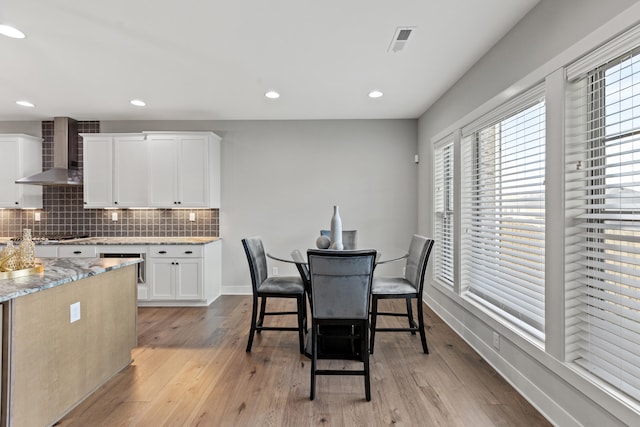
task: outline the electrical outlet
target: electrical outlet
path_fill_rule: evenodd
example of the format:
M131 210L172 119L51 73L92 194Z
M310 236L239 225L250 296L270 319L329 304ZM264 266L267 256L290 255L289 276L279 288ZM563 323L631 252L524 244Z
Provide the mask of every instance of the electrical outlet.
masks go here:
M494 330L493 335L493 345L496 350L499 350L500 348L500 335L496 332Z
M81 319L81 309L80 302L77 302L70 305L70 323L73 323Z
M112 221L118 221L118 213L116 212L112 212Z
M39 212L35 212L34 215L34 221L38 222L41 221L41 213Z
M189 221L194 221L196 220L196 216L195 212L190 212L189 215Z
M278 267L272 267L272 275L274 276L278 276Z

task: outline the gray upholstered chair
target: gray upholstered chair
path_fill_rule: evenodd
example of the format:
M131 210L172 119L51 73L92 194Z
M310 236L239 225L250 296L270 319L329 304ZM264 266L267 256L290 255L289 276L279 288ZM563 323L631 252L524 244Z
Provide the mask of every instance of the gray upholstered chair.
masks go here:
M305 286L300 276L286 276L268 277L267 264L262 239L258 236L253 236L241 240L248 260L252 283L253 297L251 324L246 351L250 353L255 332L259 333L264 330L279 331L298 331L300 352L304 354L304 335L306 328L306 315ZM297 311L266 312L266 303L268 298L295 298L297 303ZM263 325L265 316L286 315L293 315L297 315L298 327L276 327ZM260 298L260 314L258 318L257 311Z
M315 399L316 375L357 375L364 376L366 401L371 401L368 342L370 293L376 254L375 250L340 251L311 249L307 251L311 288L312 323L311 332L311 376L310 399ZM363 362L363 370L327 369L317 369L317 359L343 359L345 358ZM347 343L348 353L328 347L337 342Z
M304 256L301 251L296 249L291 252L291 257L295 263L297 269L303 282L307 295L309 299L309 303L311 303L310 275L306 258Z
M372 285L370 351L373 355L376 332L386 332L409 331L413 335L419 331L424 353L428 354L428 349L424 327L423 310L423 291L426 268L434 242L434 240L418 235L413 235L410 245L406 264L404 277L374 277ZM388 312L378 312L378 299L404 299L406 303L406 313ZM381 328L377 326L377 316L392 316L407 317L409 328ZM414 321L412 309L412 299L417 299L418 325Z
M342 241L344 250L353 250L357 249L357 230L342 230ZM330 230L324 230L320 230L321 237L322 236L330 237Z

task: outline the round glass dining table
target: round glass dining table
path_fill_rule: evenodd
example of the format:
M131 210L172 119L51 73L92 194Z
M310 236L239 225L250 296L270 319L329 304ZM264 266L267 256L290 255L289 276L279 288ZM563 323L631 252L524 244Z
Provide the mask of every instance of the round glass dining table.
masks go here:
M398 261L404 259L408 256L406 249L392 248L387 250L377 250L376 265L378 265ZM275 255L268 253L266 254L269 258L286 263L301 264L307 264L306 254L298 250L293 250L289 256ZM326 251L335 251L330 249L326 249Z

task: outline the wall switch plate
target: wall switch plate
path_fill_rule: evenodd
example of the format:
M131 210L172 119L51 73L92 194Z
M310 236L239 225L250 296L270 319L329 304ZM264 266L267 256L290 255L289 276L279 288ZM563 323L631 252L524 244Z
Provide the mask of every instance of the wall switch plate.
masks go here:
M113 212L112 215L112 221L118 221L118 214L117 212Z
M189 215L189 221L194 221L196 220L196 216L195 212L190 212Z
M70 323L73 323L81 319L81 309L80 302L77 302L70 305Z
M272 275L274 276L278 276L278 267L272 267Z
M499 350L500 348L500 335L496 332L494 330L493 335L493 345L496 350Z
M39 212L35 212L34 215L34 221L38 222L41 221L41 213Z

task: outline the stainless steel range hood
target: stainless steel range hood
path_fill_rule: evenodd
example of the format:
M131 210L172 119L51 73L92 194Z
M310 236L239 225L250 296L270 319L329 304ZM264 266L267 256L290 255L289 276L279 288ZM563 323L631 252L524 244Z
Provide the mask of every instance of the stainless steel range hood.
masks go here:
M78 159L78 138L77 123L75 120L65 117L54 117L54 137L53 168L40 173L16 180L15 183L20 184L24 184L48 186L75 186L82 185L83 181L81 172L78 169L79 164Z

